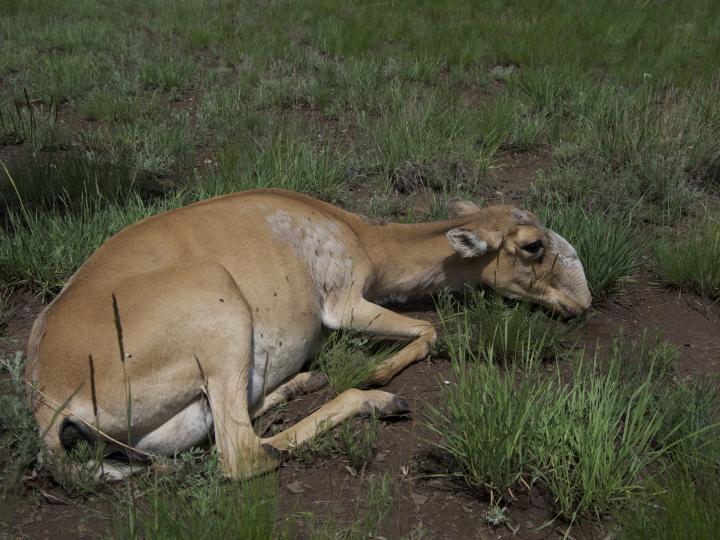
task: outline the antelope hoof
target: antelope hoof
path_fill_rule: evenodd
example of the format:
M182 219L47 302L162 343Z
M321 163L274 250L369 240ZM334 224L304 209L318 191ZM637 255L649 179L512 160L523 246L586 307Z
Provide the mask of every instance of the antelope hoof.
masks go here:
M262 447L269 456L273 459L279 463L283 462L285 457L289 454L287 451L277 448L269 444L262 444Z
M411 408L408 402L404 399L395 395L393 395L389 402L378 409L378 414L382 417L404 416L411 412Z

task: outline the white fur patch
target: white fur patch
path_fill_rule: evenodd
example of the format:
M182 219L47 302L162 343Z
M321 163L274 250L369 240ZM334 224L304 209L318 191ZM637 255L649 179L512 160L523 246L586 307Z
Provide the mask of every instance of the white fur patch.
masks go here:
M350 284L353 266L353 261L342 238L342 232L337 223L327 219L315 221L307 217L298 218L290 215L286 212L279 210L268 216L267 220L273 233L277 238L290 244L299 257L306 263L311 277L319 295L323 299L335 292L341 290Z
M553 231L549 231L553 247L553 251L557 256L560 268L557 269L560 275L558 284L561 289L572 298L579 303L583 305L590 303L590 294L583 266L573 246L562 237Z
M566 268L571 271L582 272L584 278L584 272L582 264L575 249L568 241L558 234L551 231L551 238L560 262Z
M207 441L213 429L213 418L208 402L203 398L198 398L163 424L139 439L135 444L138 449L167 456L172 456L176 453L183 451Z

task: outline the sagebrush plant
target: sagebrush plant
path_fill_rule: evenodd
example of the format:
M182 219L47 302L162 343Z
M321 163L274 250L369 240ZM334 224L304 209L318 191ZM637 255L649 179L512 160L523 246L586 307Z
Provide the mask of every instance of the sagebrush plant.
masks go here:
M23 380L26 358L20 350L13 355L0 357L0 529L5 530L6 526L15 522L15 514L26 490L22 479L35 463L41 447L41 441L38 427L28 402L28 392Z
M681 233L667 234L658 239L654 244L654 252L659 272L664 282L672 286L692 288L702 295L714 300L720 298L720 213L707 213L696 223L691 224L687 230Z
M567 203L558 198L550 197L538 212L540 218L544 225L561 235L574 246L584 267L587 280L594 297L601 297L611 292L631 277L637 265L637 248L635 236L636 228L631 214L620 214L611 212L587 211L580 203Z
M67 456L48 456L48 460L44 465L51 471L53 478L69 497L83 497L99 493L105 484L102 475L103 460L105 452L105 445L101 442L92 444L82 439L72 449L67 452Z
M451 356L467 349L488 361L504 363L518 360L529 361L532 365L537 361L558 356L573 329L573 324L562 324L548 316L542 311L522 302L509 301L486 290L467 287L460 295L444 292L439 295L436 302L443 330L439 346L440 350L448 352Z
M2 436L0 440L0 447L7 461L7 466L3 468L2 479L9 480L5 474L11 474L13 470L26 471L35 461L40 449L40 441L38 428L28 402L28 390L24 382L23 375L27 358L21 351L17 351L14 355L0 358L0 432Z

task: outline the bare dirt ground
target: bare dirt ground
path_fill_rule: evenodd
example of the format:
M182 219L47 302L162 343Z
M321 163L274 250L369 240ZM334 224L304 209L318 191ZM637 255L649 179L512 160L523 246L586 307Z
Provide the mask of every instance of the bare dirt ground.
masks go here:
M407 419L381 423L374 459L360 471L352 469L344 456L317 457L304 461L286 459L279 473L281 515L285 517L310 512L315 515L335 517L340 522L350 520L366 493L364 478L368 475L387 472L395 479L396 500L384 538L398 538L422 531L431 539L506 538L538 539L563 537L563 523L556 521L544 526L555 518L545 494L535 490L519 497L508 508L510 527L491 528L484 519L489 507L487 498L469 489L462 482L442 475L445 458L434 444L437 439L426 424L430 408L442 406L445 385L453 379L448 359L433 357L408 368L387 386L387 390L403 396L410 402L413 412ZM642 269L633 280L609 299L599 301L587 324L580 331L580 344L603 351L620 332L634 340L646 331L657 333L679 348L679 374L715 378L720 371L720 306L701 300L693 294L669 291L658 285L649 269ZM33 538L92 538L110 533L109 505L100 498L72 502L48 480L28 482L25 496L16 512L14 536ZM548 166L549 158L541 153L523 155L507 154L486 178L486 198L491 202L519 202L538 170ZM25 348L33 319L42 306L33 296L20 294L15 299L15 307L9 330L15 342L3 344L3 353ZM303 417L329 399L327 391L300 397L289 404L277 421L289 425ZM571 533L576 538L605 538L612 529L612 523L575 525ZM404 306L402 310L421 318L438 321L431 301ZM306 533L298 529L298 538Z

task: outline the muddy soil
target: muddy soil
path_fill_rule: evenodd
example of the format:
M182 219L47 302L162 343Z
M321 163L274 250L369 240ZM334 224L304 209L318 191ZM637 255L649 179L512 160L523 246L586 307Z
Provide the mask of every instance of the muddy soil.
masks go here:
M544 493L536 491L521 495L508 508L510 526L490 527L484 517L490 506L488 499L457 480L435 475L445 467L445 457L436 448L437 436L426 426L430 409L443 407L445 387L453 381L448 359L432 357L410 367L393 380L386 389L408 399L413 411L407 418L381 423L373 460L360 470L354 470L343 456L311 458L307 461L285 460L279 472L282 518L306 513L347 522L359 511L366 494L366 476L388 472L394 480L396 502L383 538L399 538L423 531L428 539L509 538L538 539L563 537L563 524L554 520L552 509ZM669 291L660 286L648 270L643 270L618 293L597 303L587 325L581 330L580 343L587 348L604 350L620 332L634 340L646 331L657 333L679 348L679 370L682 375L716 378L720 371L720 306L699 299L692 293ZM102 497L73 502L48 480L28 482L15 515L13 537L44 538L89 538L107 534L111 529L108 506ZM539 153L525 156L508 155L487 179L487 199L493 201L518 202L540 168L547 166L548 158ZM30 295L17 296L10 332L16 342L2 344L3 353L25 348L32 321L42 305ZM291 401L279 420L290 425L330 399L326 390ZM612 523L576 525L571 534L576 538L605 538L613 529ZM415 316L437 322L432 302L420 302L397 309Z

